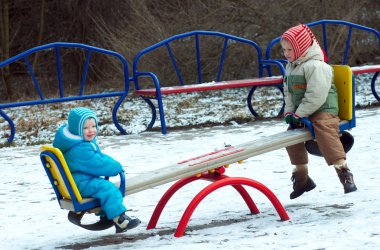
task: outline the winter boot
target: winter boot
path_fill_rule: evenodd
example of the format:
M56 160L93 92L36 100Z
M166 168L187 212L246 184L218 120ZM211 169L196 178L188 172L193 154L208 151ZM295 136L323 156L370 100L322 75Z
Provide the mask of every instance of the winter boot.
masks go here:
M116 233L121 233L133 228L137 227L141 222L138 218L134 219L133 219L129 217L124 213L120 214L122 215L116 217L113 219L115 226L116 229Z
M344 193L348 193L353 192L357 190L357 188L354 182L353 175L347 165L345 161L344 163L334 165L335 169L340 180L344 188Z
M291 179L293 183L293 191L290 195L290 199L294 199L300 196L305 192L306 192L310 191L316 187L316 185L313 181L308 175L307 165L297 165L295 169L293 171Z

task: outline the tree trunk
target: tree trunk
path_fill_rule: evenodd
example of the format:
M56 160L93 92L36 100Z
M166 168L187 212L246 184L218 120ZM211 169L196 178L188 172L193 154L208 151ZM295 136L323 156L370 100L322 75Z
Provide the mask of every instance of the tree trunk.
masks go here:
M45 4L45 0L41 0L40 18L40 23L38 39L37 44L36 46L40 45L42 41L44 26L44 18ZM35 70L35 67L37 63L38 59L38 53L36 53L33 62L33 70Z
M2 41L1 39L2 45L2 55L1 60L3 61L9 58L9 5L8 0L1 0L1 11L2 17L1 21ZM7 99L9 99L12 95L12 90L11 90L9 81L10 75L10 71L9 64L1 69L1 76Z

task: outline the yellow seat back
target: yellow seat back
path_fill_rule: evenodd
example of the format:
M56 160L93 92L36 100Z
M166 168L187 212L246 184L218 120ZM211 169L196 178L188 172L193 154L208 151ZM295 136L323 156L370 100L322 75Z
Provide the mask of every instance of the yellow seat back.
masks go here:
M334 82L337 89L338 94L339 110L339 115L340 119L350 121L353 117L353 86L352 77L353 75L350 67L346 65L333 65L334 73Z
M41 147L41 151L46 151L50 152L56 156L60 164L63 171L60 171L59 167L53 159L45 154L46 163L47 162L45 167L49 170L54 181L54 184L57 188L62 196L67 199L73 200L68 189L71 188L78 202L82 201L82 197L76 185L69 169L62 153L59 149L54 147L45 145ZM68 181L70 187L67 187L62 175L65 175Z

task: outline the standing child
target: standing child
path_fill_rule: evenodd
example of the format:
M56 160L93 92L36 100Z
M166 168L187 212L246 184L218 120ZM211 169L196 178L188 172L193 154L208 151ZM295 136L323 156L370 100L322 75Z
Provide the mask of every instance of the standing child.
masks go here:
M60 127L55 136L53 146L61 150L71 172L79 191L83 197L90 197L99 199L101 204L102 209L108 219L113 220L116 228L116 233L120 233L133 228L140 224L140 219L132 219L125 214L126 209L123 203L123 198L119 190L114 184L100 176L117 176L123 169L120 163L109 156L102 153L96 141L98 122L96 114L91 109L80 107L71 110L68 117L68 124Z
M288 128L299 126L301 118L306 117L312 122L314 129L316 139L320 150L328 165L333 165L344 188L345 193L354 192L357 188L353 179L353 175L347 165L345 152L339 138L338 98L335 86L333 82L333 73L332 68L325 61L324 54L311 30L305 25L302 24L291 28L282 35L281 44L284 55L288 61L286 68L286 74L284 80L285 104L285 119L286 123L292 125ZM297 198L304 193L313 189L317 186L308 175L308 155L304 143L300 143L286 148L291 162L295 166L292 173L293 191L290 195L291 199Z

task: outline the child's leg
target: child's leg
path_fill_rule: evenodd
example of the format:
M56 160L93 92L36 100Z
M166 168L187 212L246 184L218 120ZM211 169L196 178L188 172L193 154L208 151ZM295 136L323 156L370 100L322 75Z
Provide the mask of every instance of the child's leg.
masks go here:
M292 165L307 165L308 163L308 154L305 147L305 145L303 142L290 146L286 147L286 149L290 159ZM290 130L290 127L287 129Z
M336 116L326 112L319 112L312 116L310 120L312 121L316 139L318 144L318 146L328 165L334 165L335 162L347 159L346 158L346 155L342 144L339 137L339 123L340 119Z
M307 192L315 188L316 184L313 181L308 175L308 169L307 165L308 161L308 155L304 143L300 143L287 147L286 149L288 153L291 163L295 166L293 170L291 179L293 183L293 191L290 195L290 199L294 199L300 196L305 192Z
M317 142L320 150L326 161L328 165L334 165L335 169L342 184L344 188L344 192L347 193L352 192L357 190L356 186L353 179L353 175L347 165L346 160L346 155L342 144L339 137L339 123L340 119L336 116L329 113L321 112L314 115L311 119L313 123L314 130Z
M117 216L118 216L126 211L125 205L124 207L123 202L123 198L118 188L112 183L104 179L100 178L93 178L91 181L87 182L85 186L83 186L79 182L79 190L83 197L91 197L99 199L101 203L102 210L105 212L108 219L111 220Z
M121 194L119 189L112 183L104 179L100 178L95 178L85 184L85 186L81 187L78 185L80 191L83 197L91 197L96 198L100 200L102 209L106 215L109 220L113 220L116 228L116 233L121 233L133 228L137 226L141 223L138 218L133 219L129 217L125 214L126 209L123 203L123 198Z

